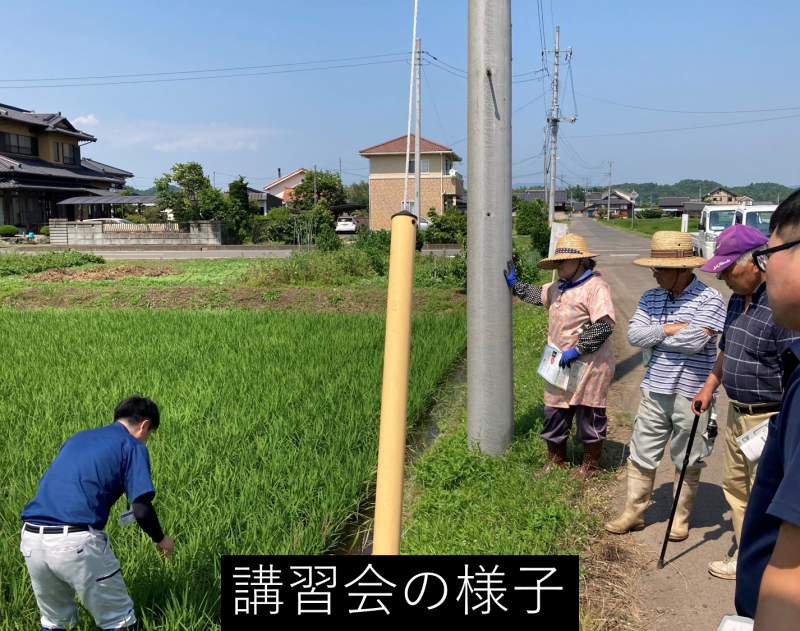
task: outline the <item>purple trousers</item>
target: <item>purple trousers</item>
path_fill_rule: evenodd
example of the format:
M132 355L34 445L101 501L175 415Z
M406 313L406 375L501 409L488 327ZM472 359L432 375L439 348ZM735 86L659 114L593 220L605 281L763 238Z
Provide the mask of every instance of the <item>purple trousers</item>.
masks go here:
M557 445L562 443L568 439L574 417L576 417L577 441L583 444L590 444L606 440L607 418L605 408L593 407L579 405L566 408L560 408L545 406L545 416L543 428L540 437L549 442Z

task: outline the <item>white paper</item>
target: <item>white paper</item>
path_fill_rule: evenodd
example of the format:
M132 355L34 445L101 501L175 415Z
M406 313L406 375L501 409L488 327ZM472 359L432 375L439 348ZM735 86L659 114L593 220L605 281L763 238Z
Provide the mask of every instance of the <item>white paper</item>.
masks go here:
M768 432L769 418L736 439L740 448L750 462L755 462L759 460L767 438Z
M751 631L754 627L754 621L751 619L738 616L725 615L717 631Z
M572 362L570 367L561 367L559 364L562 354L558 349L546 343L544 347L539 367L537 371L547 382L563 390L575 391L586 369L586 364L576 360Z

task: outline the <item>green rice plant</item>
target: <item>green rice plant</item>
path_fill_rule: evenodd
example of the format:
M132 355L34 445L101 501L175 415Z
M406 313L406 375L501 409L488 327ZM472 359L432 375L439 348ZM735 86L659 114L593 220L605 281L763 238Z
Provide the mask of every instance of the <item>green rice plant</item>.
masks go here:
M282 259L265 259L250 269L245 276L245 283L250 286L262 287L296 285L305 286L337 286L350 283L356 280L375 276L368 254L351 246L334 252L311 251L307 252L294 252L290 257Z
M0 254L0 276L35 274L50 269L68 268L91 263L105 263L103 257L92 254L70 250L62 252L52 252L30 255L19 253Z
M113 407L132 392L151 397L161 408L161 427L148 442L157 496L155 502L164 531L176 539L176 553L164 562L139 527L119 528L115 516L125 509L124 499L112 510L108 529L143 630L194 631L220 628L220 554L320 554L330 552L374 482L377 457L385 319L379 316L292 312L81 310L16 311L0 308L0 330L13 333L4 339L0 376L2 440L0 450L0 629L21 631L37 627L38 613L19 547L20 511L36 492L37 482L57 453L63 441L76 432L111 422ZM441 316L420 316L413 319L408 418L421 417L434 391L467 343L464 312ZM78 631L95 628L85 612Z

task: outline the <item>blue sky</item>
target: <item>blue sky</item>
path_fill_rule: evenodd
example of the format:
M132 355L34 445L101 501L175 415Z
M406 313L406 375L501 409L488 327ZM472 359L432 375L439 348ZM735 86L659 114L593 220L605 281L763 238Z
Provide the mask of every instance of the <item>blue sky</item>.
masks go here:
M60 111L99 140L83 150L84 155L135 172L134 186L146 188L175 162L197 160L221 187L241 173L256 187L299 166L338 169L341 157L344 182L367 178L366 161L358 156L358 150L406 133L409 66L406 57L378 57L411 50L413 0L327 0L195 2L145 1L124 4L79 0L67 5L61 2L9 3L3 9L4 22L20 28L4 29L3 44L10 62L0 72L0 102L40 111ZM605 161L613 160L613 181L673 183L684 178L713 179L732 186L764 181L800 186L794 148L800 144L800 110L731 114L684 114L638 110L604 103L582 95L643 107L700 111L800 108L800 88L794 80L800 44L795 32L800 21L800 3L702 0L649 3L615 0L542 0L548 48L552 48L554 24L561 25L561 47L573 47L572 71L579 121L561 127L570 145L559 152L559 175L569 182L607 182ZM198 70L350 58L369 57L341 64L374 63L350 68L217 79L123 85L10 89L15 86L69 83L77 81L8 82L12 79L45 79ZM427 65L423 82L423 136L453 146L465 161L458 168L469 175L466 141L466 111L467 80ZM467 0L420 0L419 34L424 49L455 68L467 68ZM540 69L541 49L536 0L512 0L514 75ZM513 116L513 162L540 154L546 96ZM785 116L798 117L750 124L641 135L602 135L709 125ZM514 166L513 182L540 182L541 157ZM541 81L514 84L513 109L543 94ZM568 117L575 108L571 92L566 91L562 113ZM98 79L84 83L131 79Z

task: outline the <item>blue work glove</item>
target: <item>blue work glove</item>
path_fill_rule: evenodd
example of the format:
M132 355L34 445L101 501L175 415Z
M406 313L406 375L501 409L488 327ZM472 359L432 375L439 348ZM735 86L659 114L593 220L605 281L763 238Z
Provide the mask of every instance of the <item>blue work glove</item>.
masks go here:
M577 348L573 348L563 352L559 364L562 367L569 367L571 363L579 357L581 353Z
M507 265L507 271L503 272L507 283L509 287L513 288L518 282L515 266L510 260Z

